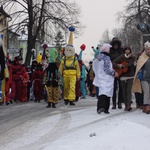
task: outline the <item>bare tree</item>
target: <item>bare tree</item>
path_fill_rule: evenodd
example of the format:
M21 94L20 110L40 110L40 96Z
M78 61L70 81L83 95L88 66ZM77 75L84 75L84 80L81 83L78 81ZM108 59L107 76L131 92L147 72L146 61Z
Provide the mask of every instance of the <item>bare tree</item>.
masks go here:
M102 37L99 41L100 45L104 43L110 43L111 39L110 37L110 33L108 29L107 29L103 32Z
M142 46L141 45L141 35L142 35L141 31L137 30L137 24L140 23L149 23L150 21L150 9L149 0L127 0L128 2L126 8L124 12L123 11L118 13L118 18L121 18L123 21L124 26L122 30L121 32L120 30L121 36L122 40L123 38L124 45L130 45L133 49L136 54L138 50L139 51Z
M75 22L79 22L78 17L80 13L80 11L76 3L75 2L71 3L67 2L64 0L5 0L1 0L0 3L2 5L7 9L9 10L7 11L12 13L8 14L13 18L9 27L16 32L25 31L27 31L28 37L27 45L28 45L26 58L25 63L25 64L29 66L32 53L31 51L34 47L35 48L36 41L38 38L42 42L44 41L46 36L49 37L54 37L51 35L59 30L67 30L67 26L74 24ZM20 9L13 12L11 11L17 4L17 8L21 8Z
M127 6L126 7L125 12L119 12L118 14L118 18L124 19L123 20L125 25L128 26L126 25L130 26L134 26L139 22L148 22L150 18L150 5L148 3L149 0L127 0L128 2Z

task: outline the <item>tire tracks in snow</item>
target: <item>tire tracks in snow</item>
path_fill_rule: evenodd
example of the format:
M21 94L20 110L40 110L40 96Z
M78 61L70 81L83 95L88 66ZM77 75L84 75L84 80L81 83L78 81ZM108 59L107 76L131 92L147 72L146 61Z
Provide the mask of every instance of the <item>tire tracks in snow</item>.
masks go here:
M43 109L42 112L38 110L36 112L32 113L31 114L30 118L26 118L25 116L25 120L13 126L2 132L0 133L2 134L6 133L12 129L16 128L16 129L21 126L27 121L32 120L30 119L38 117L37 119L43 116L44 118L45 116L47 117L48 115L53 116L60 114L60 118L58 122L57 121L54 127L53 127L51 131L44 135L39 138L32 143L24 143L24 144L22 147L21 145L14 150L35 150L38 146L38 150L42 150L43 149L47 146L51 144L62 136L66 133L71 133L75 131L76 130L80 130L85 128L91 125L95 124L99 122L104 122L107 120L123 115L124 115L128 112L118 112L114 114L109 114L109 115L91 122L86 123L77 127L71 128L73 129L68 129L68 127L71 121L71 116L70 112L79 110L84 109L88 109L94 106L95 108L95 104L92 103L88 104L84 104L84 106L80 105L75 107L71 107L61 106L56 109L54 109L50 113L48 109ZM10 140L13 140L11 138L10 136ZM136 110L131 110L134 111ZM7 145L6 141L5 142ZM7 142L9 142L8 140ZM9 141L11 142L13 141Z

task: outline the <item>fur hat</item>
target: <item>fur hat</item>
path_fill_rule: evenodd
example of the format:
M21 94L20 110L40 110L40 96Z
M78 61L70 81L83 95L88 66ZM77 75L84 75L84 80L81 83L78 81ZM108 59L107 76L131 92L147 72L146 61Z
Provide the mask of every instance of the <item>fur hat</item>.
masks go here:
M112 46L110 44L104 43L101 47L100 49L102 53L103 52L109 53L110 49Z
M114 37L111 42L110 45L111 43L112 47L116 44L118 44L119 48L122 44L121 41L116 37Z

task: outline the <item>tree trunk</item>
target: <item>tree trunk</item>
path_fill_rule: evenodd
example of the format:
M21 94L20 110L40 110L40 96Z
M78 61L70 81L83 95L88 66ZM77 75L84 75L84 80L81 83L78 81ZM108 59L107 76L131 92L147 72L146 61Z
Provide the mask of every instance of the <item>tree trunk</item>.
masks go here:
M26 56L25 62L25 66L29 66L31 64L32 50L33 49L35 49L35 45L36 41L34 40L33 39L32 37L28 39L27 53Z

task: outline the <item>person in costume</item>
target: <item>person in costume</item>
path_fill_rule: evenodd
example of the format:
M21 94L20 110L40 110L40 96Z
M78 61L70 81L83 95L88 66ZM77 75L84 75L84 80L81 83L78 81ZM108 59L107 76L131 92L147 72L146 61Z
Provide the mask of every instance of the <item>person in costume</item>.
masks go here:
M49 64L47 68L46 69L46 75L45 73L46 78L46 82L45 86L47 94L47 99L48 105L46 107L48 108L53 107L51 108L56 108L56 103L58 102L60 95L58 80L58 67L56 61L56 60L58 56L58 50L57 52L56 48L52 48L48 50L47 49L47 54L46 54L48 58L48 62Z
M95 50L94 46L92 46L92 47L94 54L94 60L95 60L100 52L100 46L97 46ZM96 97L98 97L99 88L94 86L93 85L94 96L95 94L95 89L96 91ZM93 82L93 81L92 80L92 82Z
M135 64L134 66L136 59L134 55L133 55L130 47L125 47L124 50L123 54L115 60L113 62L113 66L114 64L115 68L117 68L121 69L121 73L120 78L122 90L122 94L125 105L125 109L123 110L128 111L132 110L131 104L132 94L131 90L133 82L133 80L135 72Z
M5 58L5 64L4 75L4 79L2 81L2 102L6 104L6 105L10 105L9 104L8 100L9 101L8 97L8 93L7 95L7 99L6 96L6 92L7 94L9 90L9 72L6 60Z
M69 41L67 47L66 45L64 53L65 55L61 61L59 68L59 71L60 73L63 77L64 82L63 87L65 105L68 105L69 102L71 106L76 104L72 102L75 100L76 96L75 92L76 80L79 80L80 76L80 69L78 61L75 56L75 48L73 46L73 33L75 29L73 27L69 27L70 33Z
M137 62L136 70L133 82L132 91L133 92L135 92L142 93L143 90L143 97L144 97L143 102L143 112L147 114L150 114L150 66L149 68L150 64L150 43L148 40L145 44L144 42L144 49L145 49L143 53L139 56L139 58Z
M0 105L4 104L3 103L2 98L2 88L1 90L2 83L3 78L4 80L4 76L5 62L5 58L2 45L3 44L1 38L0 40Z
M11 101L15 101L16 102L21 101L20 96L21 86L20 88L21 82L21 78L22 70L21 72L22 66L20 63L20 59L22 59L18 56L17 55L14 59L13 63L11 64L12 74L12 80L11 89L11 93L9 94L9 98Z
M142 93L136 92L134 93L136 102L136 108L144 109L143 108L143 91ZM144 49L143 50L137 53L137 55L136 59L138 60L139 56L143 53ZM136 63L137 65L137 62Z
M79 78L76 82L76 89L75 87L76 95L75 102L77 102L81 96L80 84L80 80ZM81 62L83 62L78 60L80 69L81 72ZM75 55L76 59L80 58L79 57L79 56L76 52Z
M35 96L34 102L40 102L42 98L43 86L43 81L45 72L44 72L41 64L37 64L37 67L36 65L35 70L32 75L31 79L31 83L33 83L33 88L34 98Z
M8 74L9 74L7 79L6 77L5 84L5 95L6 105L7 105L9 104L14 102L10 101L9 97L11 84L12 84L12 75L11 62L8 57L7 59L6 57L6 62L8 70Z
M94 59L96 59L100 51L100 47L98 45L95 50L94 46L93 46L91 47L94 53Z
M31 100L35 100L34 91L34 80L32 83L31 81L33 74L37 67L38 63L36 59L36 50L34 49L32 49L32 59L31 70L30 68L31 72L30 79L30 84L31 88L30 86L30 92L29 99Z
M92 89L93 83L92 85L93 82L90 77L90 73L92 69L92 66L93 62L91 61L90 60L89 65L87 68L87 73L86 82L89 95L92 96Z
M90 86L90 90L89 88L90 92L90 96L92 97L95 97L96 95L96 86L92 84L91 83ZM95 73L94 72L93 67L92 67L89 73L90 81L92 83L93 83L95 77Z
M117 108L122 109L122 101L123 103L122 91L121 82L119 77L117 77L116 79L115 77L114 86L114 90L112 99L113 105L112 109L116 109L117 104L118 106L119 107ZM111 42L110 45L112 45L111 49L110 47L110 55L109 53L112 62L120 56L123 52L123 48L121 46L122 43L121 42L117 37L114 37ZM115 69L114 65L113 68ZM118 91L118 95L117 93Z
M117 73L113 70L112 65L112 63L110 59L109 53L111 45L109 44L103 44L101 48L101 52L93 62L93 68L95 75L95 77L93 83L95 86L99 87L99 92L97 106L97 113L99 114L103 112L107 114L109 114L110 99L113 95L114 75L115 76L117 76Z
M22 66L21 73L20 78L21 76L21 91L20 95L21 99L20 97L21 101L22 102L27 102L28 98L27 100L27 90L29 78L29 76L26 70L26 68L23 64Z
M30 90L32 86L31 83L31 76L32 78L31 67L29 66L27 66L26 69L29 79L27 85L27 101L30 101Z
M81 48L80 53L78 58L79 64L81 70L79 71L81 71L80 82L80 86L81 98L86 99L86 89L85 85L86 75L86 68L82 60L82 53L85 49L87 47L83 44L79 47Z

